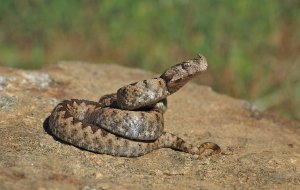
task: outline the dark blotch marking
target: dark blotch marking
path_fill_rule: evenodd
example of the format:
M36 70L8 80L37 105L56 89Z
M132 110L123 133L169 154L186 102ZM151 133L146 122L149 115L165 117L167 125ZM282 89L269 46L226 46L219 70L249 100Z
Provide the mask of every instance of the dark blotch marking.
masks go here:
M143 119L145 118L145 114L146 113L142 112L140 114Z
M161 80L158 80L160 86L163 86L163 84Z
M142 81L145 87L148 88L149 86L148 81L146 80L144 80Z
M151 147L150 143L147 143L147 146L146 149L148 153L151 149Z
M77 129L73 129L71 132L71 136L76 136L78 132L78 130Z
M87 139L88 135L88 132L84 131L83 134L84 139Z
M90 124L87 126L90 126L93 133L94 133L101 128L99 128L99 127L95 125Z
M73 119L71 123L75 126L76 125L83 122L81 122L81 121L76 118L73 117ZM82 126L82 128L86 128L84 127Z
M155 113L155 115L156 123L160 123L161 121L161 117L157 114L159 113Z
M186 147L183 146L184 142L185 144L184 140L181 139L177 137L175 141L176 145L175 143L175 148L180 150L187 151Z
M108 139L107 148L108 150L112 150L113 149L113 145L112 147L113 143L112 139Z
M102 136L102 137L106 137L109 133L109 132L101 128Z
M126 139L124 142L124 147L128 147L129 143Z
M116 110L112 110L111 117L114 118L116 118L114 117L118 114Z

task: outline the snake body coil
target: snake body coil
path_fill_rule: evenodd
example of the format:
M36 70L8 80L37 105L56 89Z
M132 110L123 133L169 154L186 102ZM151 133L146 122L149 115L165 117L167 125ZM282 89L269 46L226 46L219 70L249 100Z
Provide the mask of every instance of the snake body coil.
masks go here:
M167 97L178 90L200 72L206 70L207 64L206 60L201 54L197 58L180 63L166 70L160 77L141 81L122 87L114 94L105 95L100 98L99 102L95 102L84 100L72 99L63 101L56 106L49 117L49 129L56 137L73 145L90 151L118 156L134 157L143 155L160 148L170 148L192 154L197 154L199 155L207 149L211 149L216 153L220 153L220 148L217 144L209 142L204 143L197 147L187 143L182 139L170 133L164 131L164 125L163 114L166 110L167 106Z

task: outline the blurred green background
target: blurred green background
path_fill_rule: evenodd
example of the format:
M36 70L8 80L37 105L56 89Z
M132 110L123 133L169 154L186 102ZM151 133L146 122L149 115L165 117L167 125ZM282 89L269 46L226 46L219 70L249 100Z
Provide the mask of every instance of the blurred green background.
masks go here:
M239 0L229 0L225 1L217 0L157 0L149 1L127 0L88 1L78 0L67 1L59 0L0 0L0 65L19 68L34 69L55 63L60 60L78 60L102 63L117 63L132 67L137 67L159 73L168 67L183 60L193 58L199 51L207 57L209 64L209 70L195 80L199 83L212 86L215 91L248 100L255 103L259 109L273 111L287 115L292 118L300 119L300 0Z

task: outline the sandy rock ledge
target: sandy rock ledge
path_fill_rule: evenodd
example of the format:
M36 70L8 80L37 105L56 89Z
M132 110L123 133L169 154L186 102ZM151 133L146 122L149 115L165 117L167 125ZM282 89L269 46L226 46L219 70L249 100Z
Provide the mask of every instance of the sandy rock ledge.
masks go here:
M87 99L96 101L104 94L115 92L120 87L131 82L156 76L149 72L112 65L102 64L98 65L78 62L62 62L54 66L38 71L19 70L0 67L0 133L0 189L36 189L40 190L51 189L78 189L82 190L125 189L255 189L300 189L300 123L269 113L259 113L251 103L215 93L211 88L193 84L189 84L169 98L169 108L165 116L165 129L180 136L190 143L199 144L206 141L217 142L222 148L222 154L211 156L205 154L201 156L195 156L167 149L160 149L142 157L134 158L122 158L92 153L57 141L45 131L46 119L56 104L64 99L74 98Z

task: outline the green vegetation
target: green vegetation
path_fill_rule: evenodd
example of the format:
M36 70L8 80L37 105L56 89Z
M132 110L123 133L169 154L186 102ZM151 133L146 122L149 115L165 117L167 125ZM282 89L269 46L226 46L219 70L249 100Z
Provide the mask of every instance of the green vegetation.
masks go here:
M161 72L167 67L184 59L194 57L196 53L201 52L209 59L209 70L198 79L202 84L211 85L217 91L237 97L251 100L261 108L275 111L286 114L294 118L300 119L300 16L300 4L298 0L259 0L243 1L229 0L225 1L217 0L204 0L200 1L184 0L158 0L154 1L120 0L99 1L93 0L86 1L80 0L65 1L59 0L1 0L0 7L0 65L24 68L37 68L63 60L80 60L104 63L109 63L113 62L133 67L137 67L157 72Z

